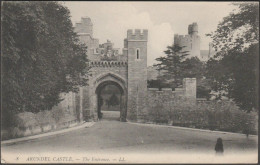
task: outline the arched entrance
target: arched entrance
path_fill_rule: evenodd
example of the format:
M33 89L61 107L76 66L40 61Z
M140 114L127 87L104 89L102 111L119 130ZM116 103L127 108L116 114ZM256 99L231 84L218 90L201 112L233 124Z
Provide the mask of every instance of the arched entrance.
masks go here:
M103 82L98 85L95 92L97 100L97 111L96 111L98 119L105 119L105 114L108 120L109 117L110 121L112 119L123 121L126 121L126 114L127 116L126 109L126 89L116 82L111 80L108 80Z

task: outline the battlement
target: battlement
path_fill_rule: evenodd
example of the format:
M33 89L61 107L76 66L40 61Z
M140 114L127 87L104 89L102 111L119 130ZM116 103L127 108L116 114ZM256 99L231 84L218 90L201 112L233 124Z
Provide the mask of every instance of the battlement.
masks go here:
M175 91L170 88L163 88L160 90L157 88L148 88L148 97L153 98L153 99L156 98L161 98L162 100L166 98L172 98L169 100L173 100L176 97L181 97L185 96L185 90L183 88L179 88L177 91L175 88Z
M184 82L192 82L196 81L196 78L184 78L183 81L183 84L186 84Z
M176 93L177 92L184 91L184 89L182 88L175 88L173 91L172 88L161 88L161 90L158 89L160 88L148 88L148 91L152 91L165 92L171 92Z
M140 40L147 41L148 39L148 30L146 29L140 30L142 29L138 29L132 30L134 29L130 29L128 30L127 31L127 37L128 41L131 40Z
M175 88L173 91L172 88L163 88L160 90L157 88L148 88L148 93L151 97L153 96L162 95L175 97L178 96L185 97L191 99L196 99L196 78L184 78L183 81L183 87Z
M190 40L190 35L181 35L175 34L174 36L174 40Z
M190 43L191 37L190 35L181 35L175 34L174 37L174 44L182 46L188 45L186 44L191 45L187 43Z
M127 62L125 61L92 61L90 62L89 63L90 67L125 67L127 66Z

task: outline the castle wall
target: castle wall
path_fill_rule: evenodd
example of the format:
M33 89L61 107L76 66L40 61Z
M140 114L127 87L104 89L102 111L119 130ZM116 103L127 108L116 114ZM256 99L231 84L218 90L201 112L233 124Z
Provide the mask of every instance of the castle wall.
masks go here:
M148 96L147 106L163 103L168 103L168 104L178 98L184 98L192 102L195 101L196 101L196 78L184 78L183 81L183 88L176 88L173 90L170 88L162 88L162 90L160 90L157 88L148 88L147 92Z
M191 105L196 103L196 79L190 78L185 78L183 81L183 88L175 88L175 91L170 88L163 88L160 92L158 88L148 88L147 95L147 106L148 112L145 118L147 122L148 120L149 122L150 118L154 118L158 117L158 120L160 120L159 117L160 115L164 116L164 114L154 114L154 112L157 112L161 110L161 112L167 112L171 111L174 106L174 104L178 103L182 103L181 99L182 100L187 104L191 104Z
M183 88L185 91L185 97L190 98L188 99L193 99L195 102L196 98L196 78L184 78L183 81Z

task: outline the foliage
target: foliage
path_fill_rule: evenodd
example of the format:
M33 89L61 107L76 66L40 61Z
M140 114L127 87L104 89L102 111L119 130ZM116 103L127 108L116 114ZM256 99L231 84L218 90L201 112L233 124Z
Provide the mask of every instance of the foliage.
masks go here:
M160 78L156 80L149 80L147 81L148 87L149 88L159 88L160 91L161 89L162 88L167 88L171 87L171 84L166 82L166 80L164 80L161 78Z
M210 95L211 88L210 85L204 76L206 67L205 64L196 57L193 57L187 58L187 51L183 52L182 53L182 48L177 45L172 45L174 46L168 46L166 52L165 50L166 55L165 57L161 57L156 59L159 63L154 66L159 66L159 71L164 71L162 75L157 78L159 79L155 80L149 80L148 83L148 87L151 88L175 88L181 85L182 83L183 78L196 78L197 80L197 96L199 97L203 97L209 99Z
M161 103L157 103L155 106L150 109L147 119L149 120L147 121L151 121L157 123L167 123L169 119L168 114L168 112L166 110L162 111L162 109L165 109L163 104Z
M3 116L23 111L38 112L42 110L50 109L61 101L59 94L63 92L76 91L78 90L77 86L86 84L86 79L79 76L84 75L88 71L86 55L86 49L83 45L79 44L77 36L73 31L72 23L70 19L70 14L68 9L57 2L4 2L2 8L2 55L2 95L2 103ZM11 122L2 122L6 124Z
M182 84L183 77L182 73L183 65L182 65L185 58L188 54L187 55L187 51L182 51L182 47L181 47L177 45L171 45L173 46L168 46L166 51L164 51L166 55L167 56L160 57L155 59L160 63L154 65L159 67L158 71L162 70L167 71L162 75L162 79L168 80L168 81L172 82L174 88L177 87Z
M207 35L212 37L214 46L218 52L216 56L223 56L227 55L225 51L232 49L240 51L252 44L260 42L259 41L259 3L255 2L238 2L232 4L238 7L238 8L227 16L223 18L223 19L219 24L216 31L213 32L215 33L207 34Z
M223 96L227 96L232 99L244 110L248 112L254 109L257 109L257 88L258 84L257 79L258 71L259 45L258 47L259 39L259 4L252 2L245 2L243 3L234 3L239 9L235 12L231 13L220 22L217 29L214 33L209 34L213 40L214 47L216 48L217 52L215 57L208 61L207 66L207 78L211 80L211 84L214 90L219 93L217 98L219 99Z
M113 93L109 100L108 104L112 106L119 105L119 101L116 95Z
M150 122L169 124L169 123L174 126L190 127L195 128L215 130L226 131L231 132L244 133L248 130L250 134L257 134L257 125L258 121L257 116L254 112L248 113L239 110L239 108L233 102L223 101L211 101L194 104L190 104L186 101L181 99L176 99L171 105L167 107L160 104L150 108L149 114L148 118Z
M205 72L205 67L204 63L200 61L198 57L190 57L192 58L187 58L183 61L181 69L182 69L181 73L183 78L196 78L198 80L202 79Z
M205 78L204 76L203 78L199 79L197 79L197 94L196 92L197 96L195 97L200 98L206 98L208 101L211 97L211 93L212 87L210 83L210 80Z

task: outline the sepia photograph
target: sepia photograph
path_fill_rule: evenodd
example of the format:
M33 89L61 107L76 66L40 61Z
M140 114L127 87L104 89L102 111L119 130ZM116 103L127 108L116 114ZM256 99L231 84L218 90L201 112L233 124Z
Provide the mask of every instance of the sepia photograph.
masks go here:
M181 163L214 164L218 163L247 164L258 163L259 71L259 2L225 1L219 2L199 1L42 1L1 1L1 164L75 164L128 164L145 163L176 164Z

